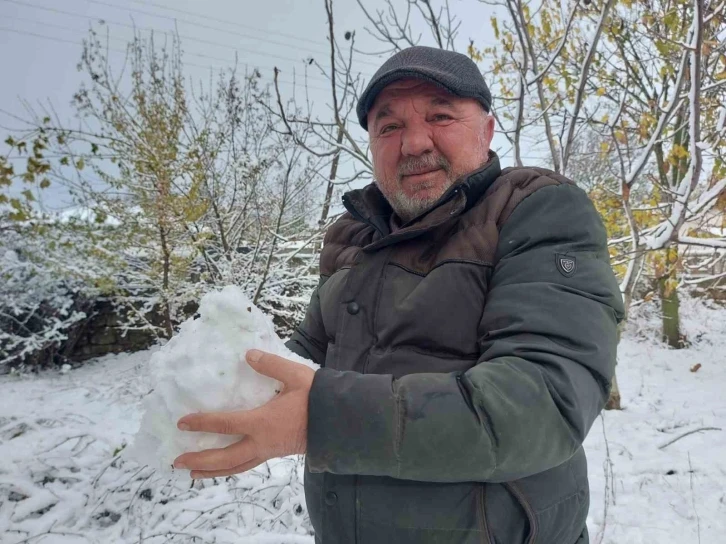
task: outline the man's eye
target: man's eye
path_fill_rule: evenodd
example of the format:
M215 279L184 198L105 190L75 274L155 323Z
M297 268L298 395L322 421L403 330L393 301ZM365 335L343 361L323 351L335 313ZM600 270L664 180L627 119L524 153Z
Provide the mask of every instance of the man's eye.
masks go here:
M392 124L384 126L380 131L380 134L384 134L393 130L397 128L397 125Z
M453 118L449 115L445 114L437 114L433 116L433 120L436 121L441 121L450 120Z

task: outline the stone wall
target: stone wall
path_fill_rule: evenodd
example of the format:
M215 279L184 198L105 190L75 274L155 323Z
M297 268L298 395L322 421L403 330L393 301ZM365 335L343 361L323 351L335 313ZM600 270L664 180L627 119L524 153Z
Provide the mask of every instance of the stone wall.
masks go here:
M139 331L131 330L123 334L121 324L122 316L118 315L118 310L109 300L96 300L90 313L92 317L84 323L82 327L64 349L66 355L70 360L78 362L112 353L139 351L148 348L156 339L154 335L147 331Z

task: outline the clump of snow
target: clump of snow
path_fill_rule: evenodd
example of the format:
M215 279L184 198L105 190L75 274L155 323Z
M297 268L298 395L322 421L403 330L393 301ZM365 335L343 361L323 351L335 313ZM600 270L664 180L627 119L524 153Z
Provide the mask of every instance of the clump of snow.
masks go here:
M179 431L176 426L178 419L189 413L253 409L272 399L282 386L279 382L255 372L245 361L245 353L251 349L257 349L278 355L313 368L318 366L292 353L275 333L272 320L250 302L242 290L235 286L228 286L221 290L208 293L202 298L197 318L192 318L183 323L178 334L152 356L148 370L150 392L144 403L145 411L140 428L132 446L127 451L127 455L141 464L163 471L172 471L172 463L175 458L185 452L224 447L240 439L236 436Z

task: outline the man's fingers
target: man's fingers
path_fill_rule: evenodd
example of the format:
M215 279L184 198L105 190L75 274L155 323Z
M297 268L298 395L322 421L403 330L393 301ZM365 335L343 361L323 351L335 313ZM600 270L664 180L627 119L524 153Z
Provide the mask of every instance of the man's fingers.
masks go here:
M219 470L228 470L256 458L256 449L251 440L244 439L224 448L212 449L204 450L200 452L186 453L178 457L174 462L174 467L182 469L212 471Z
M177 427L182 431L206 432L230 435L244 435L251 434L254 427L255 419L254 409L250 411L220 412L196 413L187 415L181 418L177 423Z
M192 471L190 475L193 479L215 478L228 476L248 471L258 466L265 461L262 459L256 458L247 462L225 470L215 470L211 471L197 470Z
M257 350L249 350L246 354L246 360L255 371L259 373L279 381L284 384L288 384L298 376L300 364L270 353L264 352Z

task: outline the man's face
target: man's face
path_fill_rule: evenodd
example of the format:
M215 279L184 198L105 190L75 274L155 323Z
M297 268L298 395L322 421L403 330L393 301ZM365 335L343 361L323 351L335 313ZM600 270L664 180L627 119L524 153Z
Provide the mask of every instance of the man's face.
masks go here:
M453 95L431 83L416 79L404 79L391 84L381 91L368 115L369 136L373 160L374 174L378 187L401 219L407 221L417 216L433 204L460 177L482 166L487 160L494 127L493 117L487 114L476 100Z

